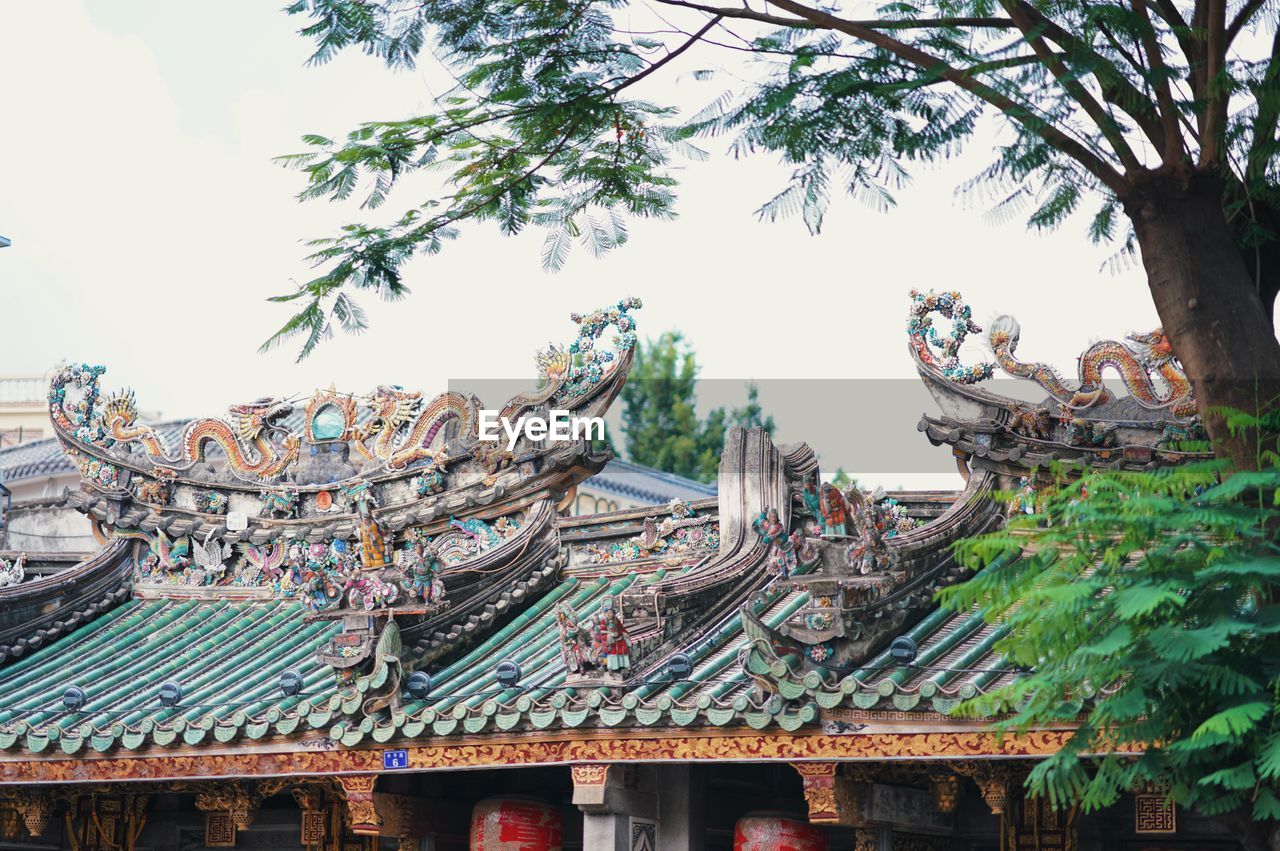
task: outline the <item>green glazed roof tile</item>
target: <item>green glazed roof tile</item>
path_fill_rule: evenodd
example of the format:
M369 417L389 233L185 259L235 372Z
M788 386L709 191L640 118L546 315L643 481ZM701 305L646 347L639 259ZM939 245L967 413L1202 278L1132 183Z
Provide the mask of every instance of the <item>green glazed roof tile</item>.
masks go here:
M288 732L298 727L301 697L284 697L279 688L280 673L292 667L302 673L307 699L326 703L336 689L333 671L316 660L316 651L339 626L335 623L304 620L302 607L292 602L133 600L116 608L58 640L0 670L0 693L7 697L0 713L0 748L44 749L54 739L65 753L74 754L89 748L99 752L177 743L229 742L244 734L265 735L273 718ZM159 700L160 685L171 680L182 685L182 697L176 707L164 707ZM79 711L68 711L63 704L63 693L73 684L86 692L86 703Z

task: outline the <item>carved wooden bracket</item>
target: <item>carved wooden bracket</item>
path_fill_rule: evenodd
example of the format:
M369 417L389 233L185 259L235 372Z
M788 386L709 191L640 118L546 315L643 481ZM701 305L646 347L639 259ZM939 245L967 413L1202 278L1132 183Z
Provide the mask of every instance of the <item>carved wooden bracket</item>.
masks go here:
M126 849L130 851L134 848L146 822L146 811L150 796L147 792L131 792L123 794L113 794L71 787L54 793L66 799L68 804L66 837L71 848L94 849Z
M201 782L193 785L196 808L208 814L225 813L237 830L245 830L252 826L262 800L280 792L289 786L291 781L283 778L271 778L255 782Z
M626 779L619 766L612 766L607 763L582 763L571 765L571 773L573 784L573 802L581 811L589 813L609 812L615 788L624 785Z
M363 835L376 835L380 833L382 823L375 806L373 792L377 777L375 774L357 774L353 775L341 775L337 777L347 809L348 820L353 833Z
M955 812L958 802L960 791L959 778L952 774L937 773L930 776L931 790L933 795L935 808L942 813L951 813Z
M837 800L837 786L847 783L846 779L838 776L839 763L830 762L805 762L803 763L792 763L792 767L800 774L808 810L809 822L816 824L829 824L848 823L847 818L842 818L841 809Z
M586 763L571 765L572 780L575 788L580 787L597 787L606 785L609 766L607 763Z
M307 846L323 844L327 836L327 814L325 810L325 786L308 784L294 787L291 792L301 811L300 845Z

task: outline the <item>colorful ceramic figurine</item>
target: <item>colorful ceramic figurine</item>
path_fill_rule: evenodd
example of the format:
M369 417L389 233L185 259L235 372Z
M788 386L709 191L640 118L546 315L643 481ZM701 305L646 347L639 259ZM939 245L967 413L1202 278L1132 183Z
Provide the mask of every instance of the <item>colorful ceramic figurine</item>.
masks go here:
M194 503L197 511L204 513L221 515L227 513L228 499L226 495L217 491L207 490L196 493L194 497Z
M331 572L327 570L320 571L308 571L304 580L300 583L303 591L303 600L307 607L314 611L321 611L328 608L339 600L342 595Z
M12 562L0 559L0 587L16 585L22 582L25 577L25 566L27 558L26 554L22 553Z
M620 615L612 598L606 597L603 601L599 612L596 617L595 634L595 646L599 657L608 671L613 672L624 671L630 667L630 641Z
M353 564L344 572L345 584L343 591L350 608L362 608L368 611L393 605L398 597L399 589L394 585L384 582L376 576L362 571Z
M815 479L810 479L805 482L802 492L802 497L804 504L811 515L815 518L822 518L821 505L821 499L817 487Z
M425 538L419 538L413 542L409 548L401 552L400 563L405 573L404 577L401 581L401 587L411 599L430 606L444 602L445 590L442 580L438 576L441 565L438 550Z
M821 486L820 509L823 520L823 536L843 536L847 534L847 525L848 505L844 497L839 490L830 483L825 483Z
M769 560L770 568L774 574L784 579L788 579L797 564L793 537L787 535L786 527L781 523L776 509L770 508L752 522L752 527L761 538L762 543L772 547Z
M856 542L848 549L848 563L863 574L890 569L894 563L894 554L887 541L898 532L892 507L883 501L883 490L878 490L869 496L856 489L850 489L849 502L852 506L853 531Z
M360 482L347 490L347 494L355 508L359 518L359 528L361 548L360 553L362 566L367 570L381 568L387 566L387 545L382 529L371 511L376 505L369 482Z
M166 574L183 571L190 565L190 538L183 536L170 540L163 530L156 530L154 537L150 539L149 553L143 558L140 566L143 572L154 579L163 579Z
M596 667L600 661L592 645L592 638L590 632L580 624L576 613L569 603L563 602L556 608L556 618L560 641L562 658L567 669L573 673L581 673Z
M298 511L299 495L298 491L286 487L275 490L260 490L260 498L263 503L263 516L275 518L292 518L297 517Z

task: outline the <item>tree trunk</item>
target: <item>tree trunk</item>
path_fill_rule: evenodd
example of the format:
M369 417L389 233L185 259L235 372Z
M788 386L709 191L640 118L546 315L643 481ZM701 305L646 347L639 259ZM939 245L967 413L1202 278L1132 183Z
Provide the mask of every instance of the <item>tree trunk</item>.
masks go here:
M1254 413L1273 407L1280 390L1280 347L1254 280L1231 233L1222 208L1223 183L1210 172L1189 170L1180 174L1162 169L1143 178L1121 199L1135 229L1155 306L1174 350L1191 381L1196 401L1216 450L1241 470L1258 467L1258 434L1231 437L1218 407Z

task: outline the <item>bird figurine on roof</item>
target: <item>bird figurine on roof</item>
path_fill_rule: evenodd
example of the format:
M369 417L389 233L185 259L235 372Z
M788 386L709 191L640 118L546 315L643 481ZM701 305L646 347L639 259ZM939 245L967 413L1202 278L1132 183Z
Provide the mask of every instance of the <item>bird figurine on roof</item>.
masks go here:
M0 588L19 584L25 579L25 566L27 559L26 553L22 553L12 562L0 559Z
M227 561L233 554L233 546L219 539L214 539L212 529L202 541L195 544L192 553L195 569L197 584L211 585L216 584L225 575L228 565Z

